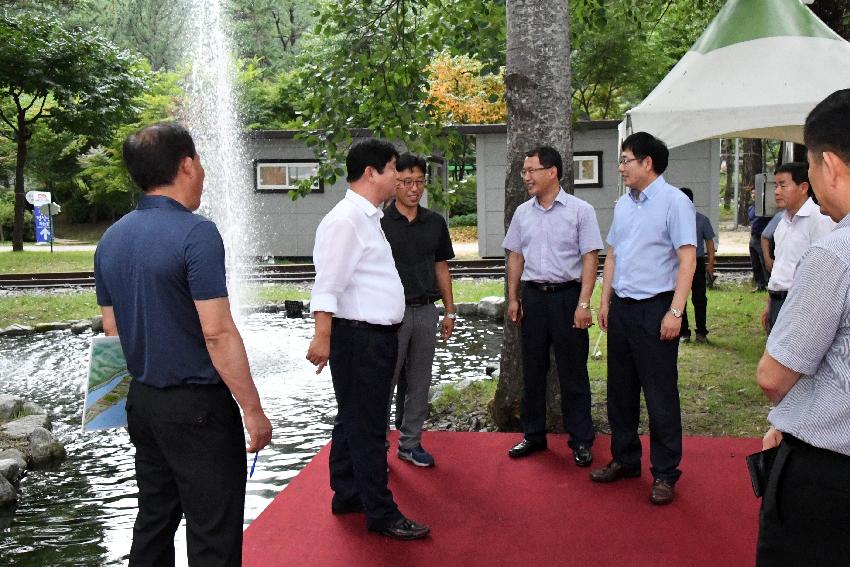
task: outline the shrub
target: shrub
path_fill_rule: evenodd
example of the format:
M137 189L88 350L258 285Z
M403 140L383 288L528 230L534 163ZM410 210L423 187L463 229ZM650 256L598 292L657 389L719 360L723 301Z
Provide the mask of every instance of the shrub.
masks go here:
M470 226L477 226L477 213L471 213L462 215L454 216L449 219L449 227Z

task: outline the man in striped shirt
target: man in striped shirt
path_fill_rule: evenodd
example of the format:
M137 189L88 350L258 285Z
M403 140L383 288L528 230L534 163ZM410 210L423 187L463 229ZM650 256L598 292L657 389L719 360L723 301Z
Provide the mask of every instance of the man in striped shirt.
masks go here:
M850 164L850 88L835 92L815 107L806 120L804 136L808 152L810 182L820 203L838 223L834 231L815 242L801 259L789 292L757 370L758 383L775 406L768 416L771 426L764 438L764 449L778 447L762 503L756 565L845 565L850 554Z

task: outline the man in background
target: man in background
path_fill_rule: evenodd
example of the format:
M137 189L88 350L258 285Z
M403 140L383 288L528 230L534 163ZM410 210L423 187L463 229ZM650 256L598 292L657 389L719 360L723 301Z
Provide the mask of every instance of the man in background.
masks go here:
M768 271L765 266L765 259L763 250L761 244L761 237L764 229L770 221L771 217L758 216L756 213L756 207L753 203L748 209L748 217L751 235L749 245L749 250L751 261L755 287L754 291L766 291L769 277ZM754 201L756 191L752 190L751 195Z
M420 467L434 466L435 459L421 444L422 427L428 413L428 397L432 376L431 371L434 357L439 316L434 301L442 298L445 314L439 326L442 339L447 340L452 334L456 317L448 260L455 257L446 221L443 217L419 204L425 189L427 164L423 158L407 153L400 156L396 164L397 176L395 198L386 209L380 223L392 249L393 258L404 288L405 310L399 334L399 351L392 384L398 384L401 375L405 381L399 385L397 413L401 415L397 457Z
M837 224L834 230L811 245L800 260L792 285L757 370L758 383L775 407L768 416L771 426L762 443L766 450L778 446L761 506L756 566L843 565L850 554L850 377L850 241L850 88L832 93L811 111L804 126L804 140L808 150L809 177L819 202Z
M715 264L715 245L714 240L715 234L708 218L696 210L696 266L691 289L691 301L694 309L695 323L695 343L706 343L708 331L707 326L707 297L706 292L707 278L713 277ZM681 342L690 342L691 338L687 310L683 309L680 337ZM693 202L694 198L691 188L684 187L679 189Z
M136 210L126 215L104 233L94 257L96 289L106 335L118 335L132 377L126 403L129 435L135 449L138 508L129 560L130 567L175 565L173 535L185 514L189 565L241 566L246 470L245 446L239 406L250 438L247 452L256 452L270 443L272 427L264 413L251 374L243 342L231 316L226 285L223 241L214 223L192 212L199 208L205 173L190 134L179 124L165 123L146 127L124 140L123 159L134 182L144 191Z
M802 162L791 162L778 166L774 175L776 185L775 196L777 206L786 209L774 233L775 245L775 257L768 285L769 298L762 315L762 324L768 335L775 324L791 285L798 263L813 242L830 232L836 224L830 218L820 213L819 206L810 198L810 185L807 172L808 166Z

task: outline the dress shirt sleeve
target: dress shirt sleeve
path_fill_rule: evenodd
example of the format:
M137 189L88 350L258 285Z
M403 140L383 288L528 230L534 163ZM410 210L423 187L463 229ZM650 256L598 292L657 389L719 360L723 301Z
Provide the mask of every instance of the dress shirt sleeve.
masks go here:
M696 219L695 208L688 198L682 194L680 198L673 198L668 214L668 229L671 240L675 249L688 245L696 246L697 242L696 235Z
M337 312L339 298L350 283L352 275L365 249L365 245L358 234L352 220L338 217L325 226L320 226L314 251L314 262L316 269L316 276L312 290L310 306L311 312L321 311L333 313Z
M618 219L619 221L622 199L626 197L621 197L616 203L614 208L612 222L607 235L606 239L607 245L615 249L618 247Z
M715 238L715 233L707 216L702 215L702 236L704 240L711 240Z
M455 256L450 234L445 219L439 215L439 219L441 227L441 231L439 243L435 255L435 262L445 261L454 258Z
M512 218L506 235L503 241L502 247L512 252L518 253L522 254L522 233L520 216L522 216L521 206L516 209Z
M603 244L597 218L594 208L588 204L580 208L579 215L579 250L581 255L596 250L603 250Z
M215 224L209 220L200 223L188 233L184 246L184 258L190 291L193 300L200 301L228 296L226 284L225 255L224 245L220 234Z
M94 268L95 278L96 296L97 304L100 306L109 307L113 305L112 299L107 287L106 284L104 275L100 266L99 257L99 251L96 249L94 257Z
M829 251L814 245L805 255L797 269L794 280L776 323L769 336L766 349L771 356L784 366L794 371L811 376L815 374L820 364L832 345L844 317L850 284L850 275L844 262Z

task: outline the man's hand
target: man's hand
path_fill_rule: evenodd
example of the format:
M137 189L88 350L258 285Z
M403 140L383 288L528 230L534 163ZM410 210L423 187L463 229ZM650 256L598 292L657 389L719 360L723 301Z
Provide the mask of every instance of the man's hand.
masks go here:
M245 414L243 420L246 429L249 435L249 444L245 450L249 453L254 453L265 447L271 442L272 434L272 426L269 420L262 410L262 408Z
M316 334L310 344L306 356L307 360L309 361L317 367L316 374L320 374L328 362L330 350L330 336Z
M769 300L768 303L765 307L761 315L761 323L764 330L767 335L770 331L769 326Z
M441 323L441 338L444 340L448 340L451 336L454 328L455 320L448 317L444 316Z
M522 316L523 316L520 301L513 299L508 302L507 314L510 321L517 325L521 325Z
M593 325L592 318L592 313L589 307L587 308L583 308L579 306L576 309L574 315L574 322L573 327L579 329L586 329Z
M782 433L771 426L766 433L763 438L762 443L762 449L765 450L770 449L779 445L782 440Z
M661 340L678 340L680 335L681 323L681 319L674 316L669 310L662 319L660 336Z
M603 301L600 305L598 313L597 318L600 328L604 332L608 332L608 325L609 303Z
M707 273L709 277L714 276L715 270L715 263L716 262L712 261L707 263Z

